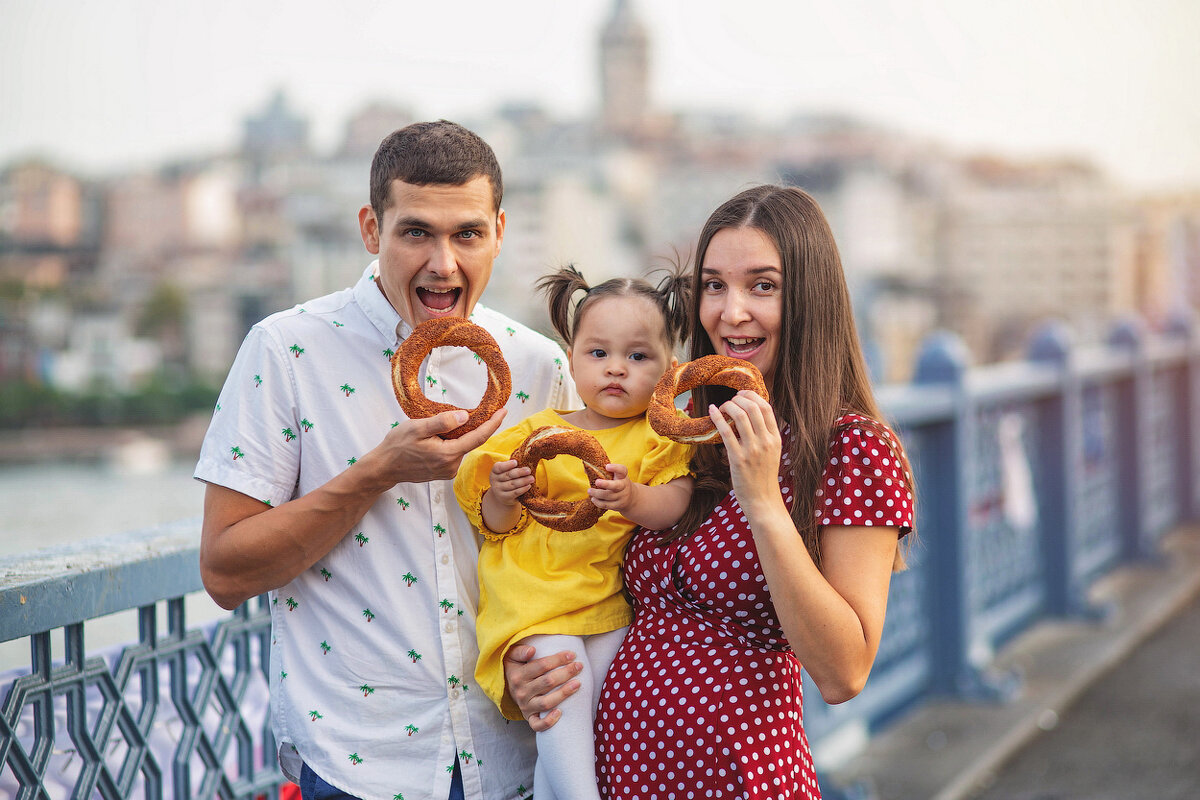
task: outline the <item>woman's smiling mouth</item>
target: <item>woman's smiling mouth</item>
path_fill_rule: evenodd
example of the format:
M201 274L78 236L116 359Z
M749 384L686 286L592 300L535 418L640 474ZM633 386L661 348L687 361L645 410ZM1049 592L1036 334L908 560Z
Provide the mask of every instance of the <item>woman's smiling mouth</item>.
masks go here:
M724 337L723 341L725 342L727 354L735 357L744 356L752 353L758 349L764 342L765 338L733 337Z

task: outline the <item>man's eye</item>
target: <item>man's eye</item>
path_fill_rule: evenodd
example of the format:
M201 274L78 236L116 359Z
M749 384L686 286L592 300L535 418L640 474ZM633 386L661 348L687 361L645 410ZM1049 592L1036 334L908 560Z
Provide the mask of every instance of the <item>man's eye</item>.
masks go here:
M409 229L405 231L404 236L411 238L421 238L425 236L426 232L420 229Z
M479 238L479 232L472 230L467 230L459 232L459 237L463 239L474 239Z

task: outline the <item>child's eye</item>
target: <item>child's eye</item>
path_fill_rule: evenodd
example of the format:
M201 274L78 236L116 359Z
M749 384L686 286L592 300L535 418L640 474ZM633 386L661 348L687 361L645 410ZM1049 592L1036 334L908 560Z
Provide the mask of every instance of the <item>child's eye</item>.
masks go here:
M640 361L644 360L649 357L644 353L639 352L635 352L630 355L631 359L635 361Z
M605 358L607 354L603 349L595 348L589 351L589 355L595 358Z

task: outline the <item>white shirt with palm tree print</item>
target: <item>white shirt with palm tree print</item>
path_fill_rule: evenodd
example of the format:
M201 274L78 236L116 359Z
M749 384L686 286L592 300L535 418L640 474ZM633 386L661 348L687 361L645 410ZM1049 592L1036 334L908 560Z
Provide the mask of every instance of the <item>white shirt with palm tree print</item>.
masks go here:
M455 759L460 761L467 798L522 798L531 795L534 738L524 723L507 723L483 692L470 685L477 657L475 630L477 538L454 497L451 481L399 484L384 494L333 550L292 582L270 593L272 615L271 684L273 722L285 773L297 780L302 760L329 783L369 800L446 798ZM404 417L392 389L389 358L410 330L376 286L377 263L372 263L355 286L275 314L255 326L244 341L222 390L194 476L277 506L321 486L378 443ZM506 425L544 408L576 408L579 403L562 350L553 341L479 304L470 318L498 340L514 375ZM472 352L463 348L439 348L423 365L421 378L427 397L462 407L473 407L482 395L487 372Z

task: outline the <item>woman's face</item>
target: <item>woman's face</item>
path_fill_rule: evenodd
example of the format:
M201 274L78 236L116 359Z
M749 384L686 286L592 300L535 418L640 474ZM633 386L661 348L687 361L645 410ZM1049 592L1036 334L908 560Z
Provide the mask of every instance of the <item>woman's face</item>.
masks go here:
M724 228L711 239L701 266L701 291L699 301L699 319L717 353L750 361L762 372L767 386L771 387L780 348L782 309L782 268L780 256L772 241L756 227Z

